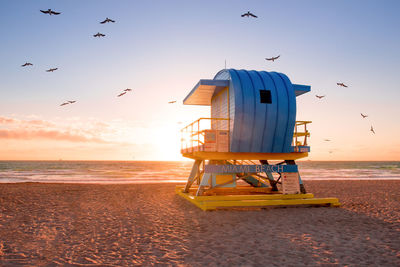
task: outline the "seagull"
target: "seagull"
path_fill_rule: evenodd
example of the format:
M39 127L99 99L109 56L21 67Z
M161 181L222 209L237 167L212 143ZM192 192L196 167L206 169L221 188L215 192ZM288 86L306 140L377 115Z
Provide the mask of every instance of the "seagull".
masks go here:
M337 83L338 86L347 87L349 87L343 83Z
M316 95L317 98L322 99L324 97L326 96L324 95L320 95L322 96Z
M241 15L241 17L251 17L249 16L256 18L257 18L257 16L253 14L249 11L248 12Z
M365 118L369 116L367 115L363 115L365 114L360 113L363 118Z
M332 141L329 139L324 139L324 141Z
M374 135L375 133L375 132L373 128L373 127L372 125L370 130Z
M53 11L50 9L46 10L40 10L42 13L52 15L57 15L61 14L61 12L57 12Z
M269 58L264 58L269 61L273 61L273 62L279 58L280 56L279 54L278 56Z
M115 21L110 19L108 17L103 21L99 23L104 24L110 22L115 23Z
M176 102L177 101L169 101L168 104L172 104Z
M128 92L125 92L121 93L118 95L116 96L119 97L120 97L126 94Z
M24 64L20 66L22 67L31 66L34 64L27 62Z
M70 104L69 102L65 102L60 105L61 106L62 106Z
M103 37L106 35L98 32L98 33L92 36L97 37Z
M48 72L55 72L53 71L58 70L58 68L51 68L45 71Z
M76 102L77 101L68 101L68 103L72 104Z
M128 88L124 90L126 92L131 91L133 90Z

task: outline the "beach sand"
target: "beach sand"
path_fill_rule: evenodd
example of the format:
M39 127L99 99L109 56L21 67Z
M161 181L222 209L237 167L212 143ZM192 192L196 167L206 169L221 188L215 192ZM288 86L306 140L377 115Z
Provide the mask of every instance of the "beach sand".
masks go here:
M225 210L204 212L174 193L175 184L121 185L39 184L32 183L16 184L0 184L0 266L26 265L35 266L41 265L110 266L130 265L231 266L311 266L319 265L360 266L400 266L400 181L305 181L306 189L317 197L338 197L342 204L341 208L314 207L274 208L241 211L237 210Z

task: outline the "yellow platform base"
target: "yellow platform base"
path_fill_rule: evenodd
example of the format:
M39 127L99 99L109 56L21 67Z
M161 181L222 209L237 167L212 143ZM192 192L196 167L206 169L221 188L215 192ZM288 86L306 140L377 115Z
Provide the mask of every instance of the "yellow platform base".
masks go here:
M195 196L193 191L184 194L182 186L176 186L176 193L191 202L204 211L213 210L221 208L223 209L237 207L253 207L282 206L305 205L338 207L340 204L337 198L314 198L313 194L285 194L276 193L272 194L268 193L248 194L239 194L225 195L219 194L207 196Z

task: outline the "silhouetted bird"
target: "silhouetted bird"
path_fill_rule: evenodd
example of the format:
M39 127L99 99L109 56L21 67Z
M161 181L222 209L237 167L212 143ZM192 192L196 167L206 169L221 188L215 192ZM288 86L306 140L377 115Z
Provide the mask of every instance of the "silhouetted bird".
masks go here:
M126 94L128 92L122 92L124 93L120 93L117 97L120 97Z
M176 102L177 101L170 101L167 103L172 104Z
M280 56L279 54L278 56L269 58L264 58L269 61L273 61L273 62L279 58Z
M324 96L325 98L325 95L319 96L320 95L316 95L317 98L322 99Z
M52 15L57 15L61 14L61 12L57 12L53 11L50 9L46 10L40 10L42 13Z
M70 104L69 102L65 102L60 105L61 106L62 106Z
M22 67L31 66L34 64L27 62L24 64L20 66Z
M329 139L324 139L324 141L332 141Z
M92 36L97 37L103 37L106 35L98 32L98 33Z
M58 70L58 68L51 68L45 71L48 72L55 72L53 71Z
M372 125L370 130L374 135L375 133L375 132L373 127Z
M347 87L349 87L343 83L337 83L338 86Z
M67 101L71 104L72 104L76 102L77 101Z
M363 115L365 114L360 113L363 118L365 118L369 116L367 115Z
M257 16L253 14L249 11L248 12L241 15L241 17L251 17L249 16L256 18L257 18Z
M115 23L115 21L110 19L108 17L103 21L99 23L104 24L110 22Z
M124 90L126 92L131 91L133 90L128 88Z

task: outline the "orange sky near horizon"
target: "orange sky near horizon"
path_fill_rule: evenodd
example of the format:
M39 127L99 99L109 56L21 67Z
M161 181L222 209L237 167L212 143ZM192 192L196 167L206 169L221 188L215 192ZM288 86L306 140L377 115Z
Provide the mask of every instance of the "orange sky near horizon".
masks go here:
M35 117L23 119L18 119L11 117L0 117L0 160L134 160L186 160L180 154L180 130L185 124L178 124L183 117L177 116L174 121L170 118L164 122L156 122L152 125L145 123L128 123L122 120L117 120L105 122L94 119L84 120L77 118L71 118L67 120L45 120ZM360 135L341 135L340 128L326 136L318 127L314 127L312 122L309 127L311 134L309 141L311 148L310 156L303 160L348 160L352 161L367 160L395 161L400 160L400 140L393 143L391 131L371 135L367 130ZM198 111L191 112L191 107L184 107L188 109L186 114L186 124L190 122L191 113L202 113ZM324 141L325 136L330 137L332 141ZM204 113L192 118L208 116ZM340 143L353 145L350 146L340 146ZM380 142L376 142L377 138Z

